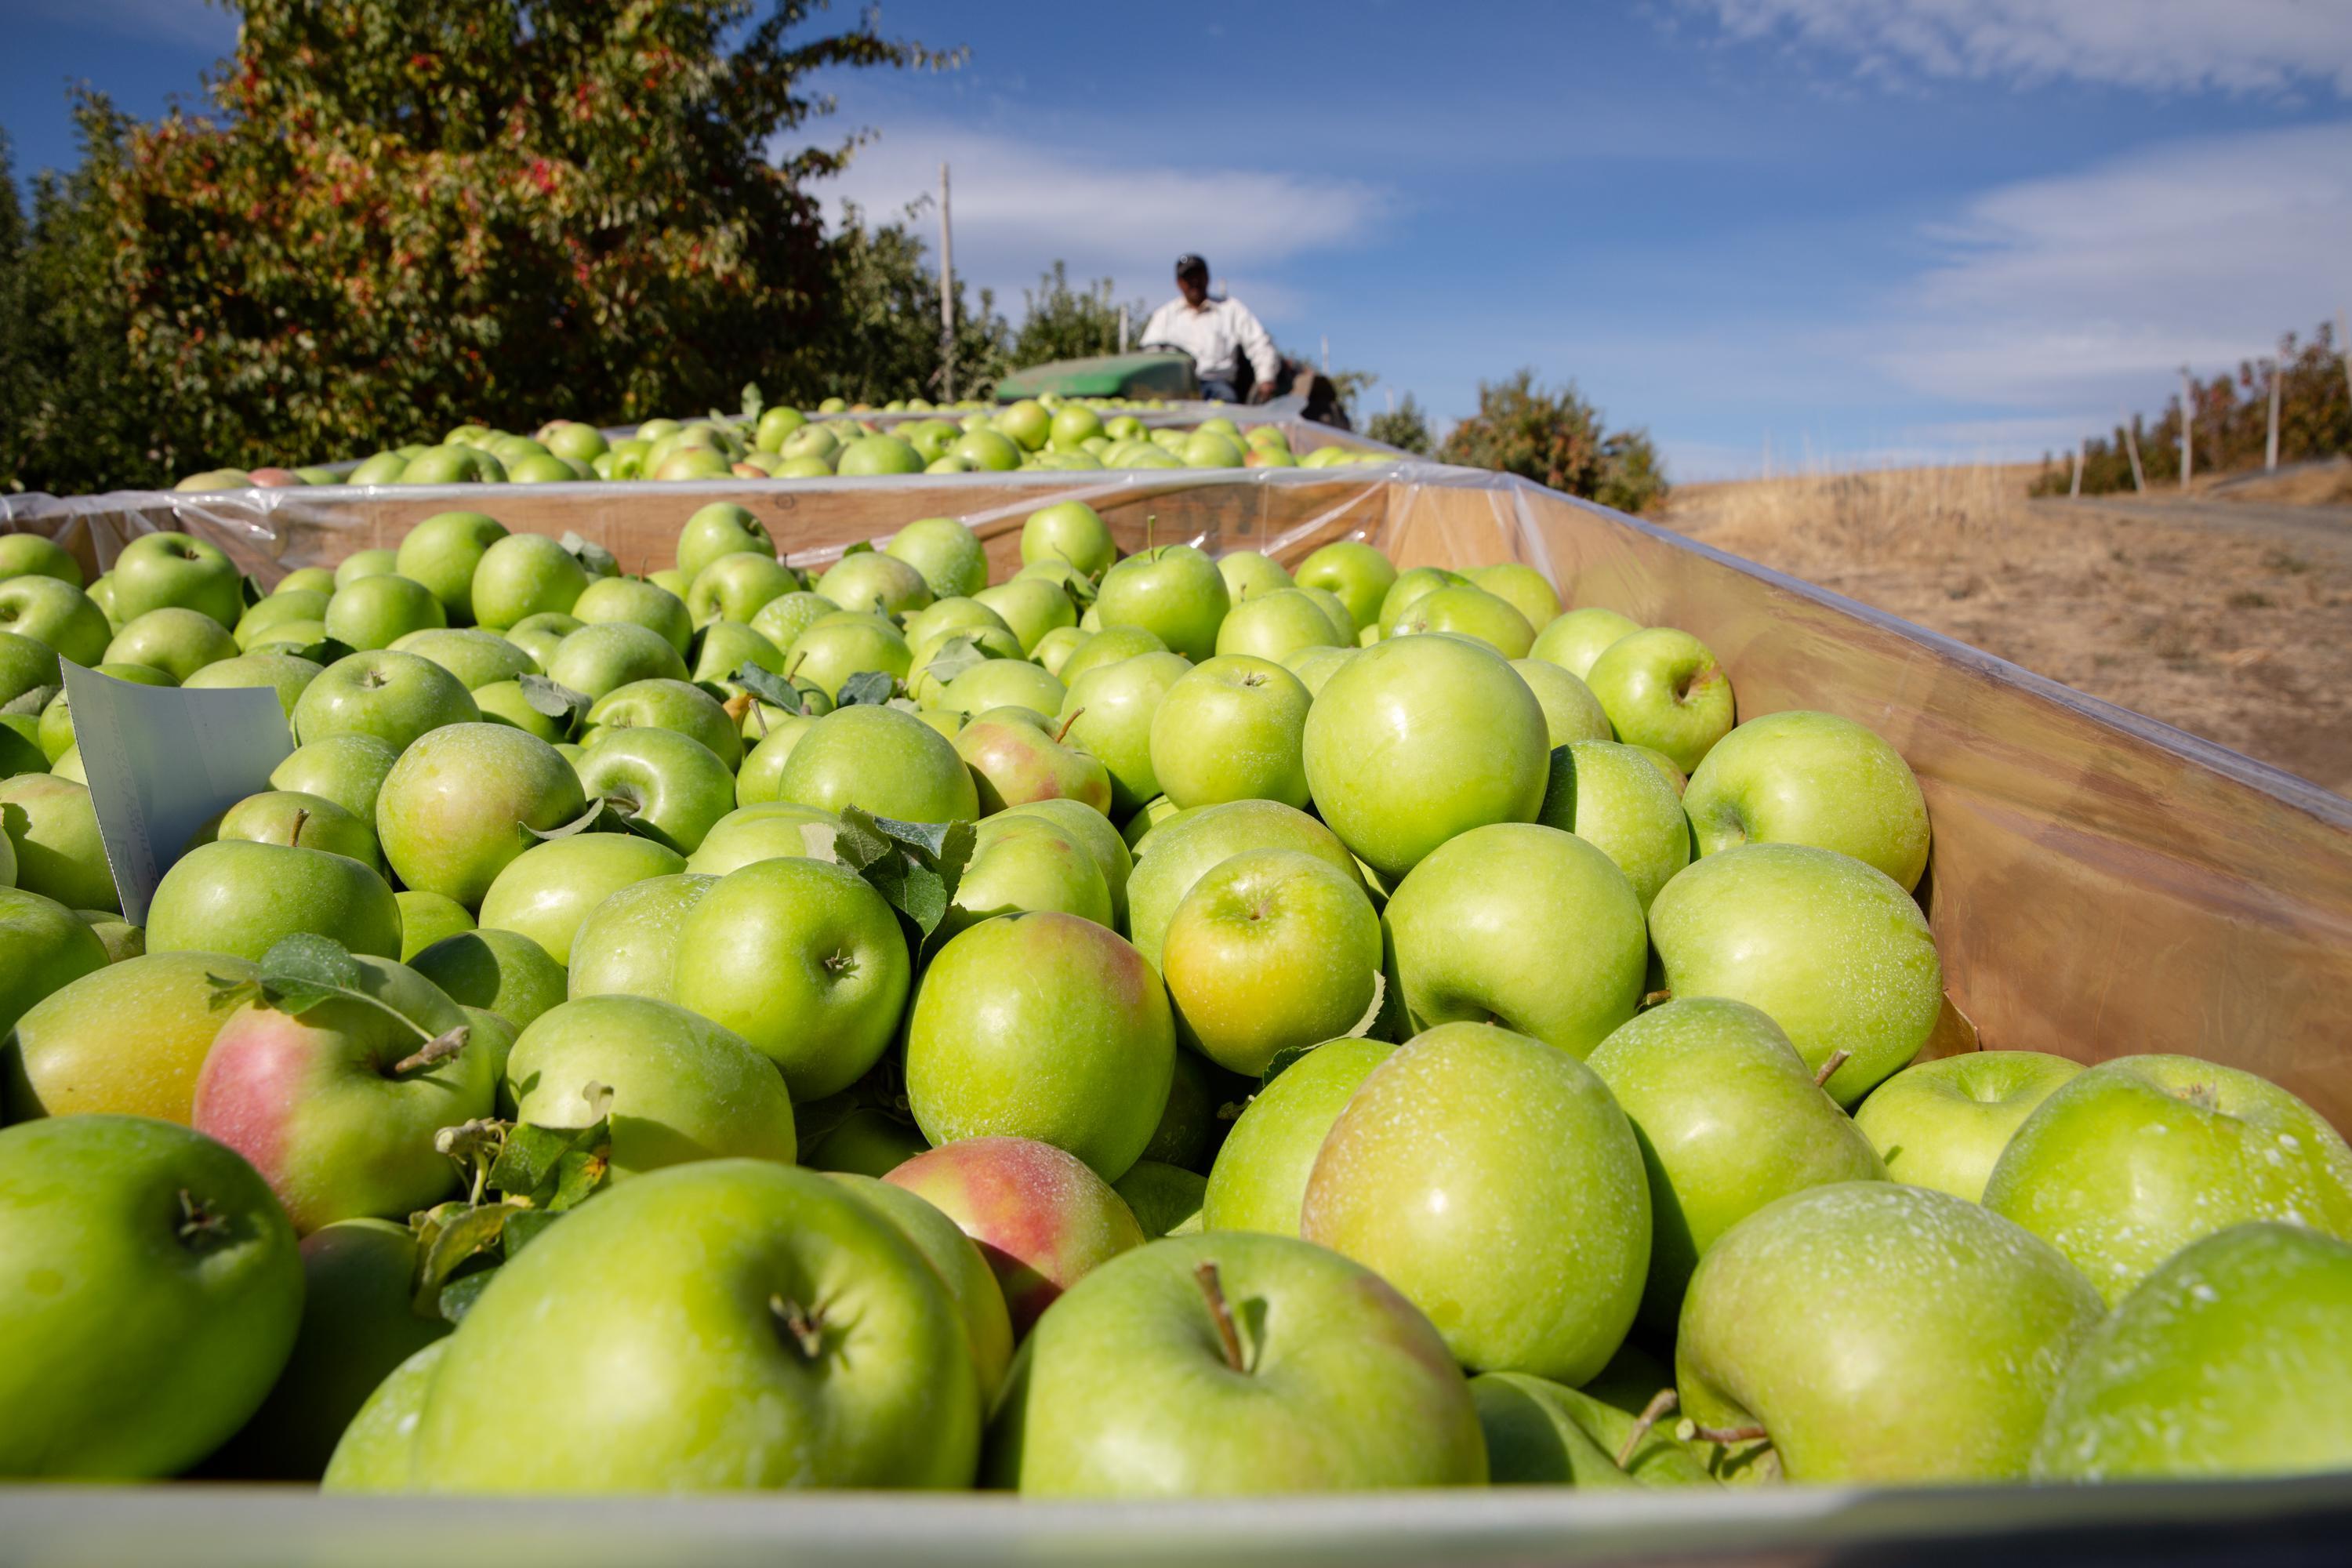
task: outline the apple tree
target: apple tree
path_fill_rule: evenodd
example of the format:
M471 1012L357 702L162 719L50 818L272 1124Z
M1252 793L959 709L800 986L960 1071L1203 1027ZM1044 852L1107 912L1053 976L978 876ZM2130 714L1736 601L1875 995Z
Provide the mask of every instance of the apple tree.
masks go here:
M1646 431L1606 432L1600 411L1583 398L1572 384L1557 391L1536 385L1533 370L1524 368L1501 383L1480 383L1478 413L1454 426L1438 453L1443 461L1514 473L1560 490L1634 513L1664 502L1667 488L1661 461Z

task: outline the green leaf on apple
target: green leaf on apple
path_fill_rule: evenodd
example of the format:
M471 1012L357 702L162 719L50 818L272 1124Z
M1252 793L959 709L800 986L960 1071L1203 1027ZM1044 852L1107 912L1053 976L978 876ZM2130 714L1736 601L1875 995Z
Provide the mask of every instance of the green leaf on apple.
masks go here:
M12 715L38 715L62 689L62 685L52 684L30 689L5 704L0 704L0 714Z
M480 1287L474 1287L452 1299L448 1289L461 1268L499 1247L510 1210L506 1205L470 1205L451 1202L425 1212L414 1223L417 1231L418 1264L412 1306L420 1315L457 1320Z
M1276 1052L1270 1059L1261 1077L1260 1089L1269 1086L1284 1072L1319 1047L1323 1041L1312 1044L1296 1045L1283 1047Z
M786 677L756 665L746 664L733 674L732 680L763 703L792 714L800 714L805 711L804 697L799 689Z
M976 844L976 826L970 821L938 824L918 824L877 817L853 805L842 809L843 826L835 840L835 858L875 887L916 931L919 960L942 923Z
M618 560L613 552L572 531L567 531L560 540L561 546L574 557L592 576L611 576L618 574Z
M250 575L241 574L239 577L239 589L243 604L248 608L260 603L265 595L257 582Z
M215 988L209 1000L215 1008L250 1003L295 1016L331 1000L343 1000L373 1008L402 1023L430 1047L440 1044L436 1033L364 988L366 973L341 943L323 935L297 932L279 939L263 956L257 978L236 981L207 973ZM438 1053L443 1058L463 1048L463 1037Z
M292 655L323 666L331 664L350 656L354 650L346 644L332 638L322 638L315 642L282 650Z
M856 541L844 547L843 559L862 552L876 552L876 547L871 541Z
M757 382L750 382L741 389L740 399L742 417L746 422L756 422L765 409L764 394Z
M945 640L923 668L923 672L943 685L967 670L988 660L990 657L971 637L956 635Z
M875 670L853 674L845 679L840 689L838 706L844 708L857 705L886 705L898 692L897 679L887 671Z
M518 1124L512 1129L489 1178L490 1184L511 1201L556 1214L575 1205L597 1191L609 1176L611 1130L608 1113L583 1128L569 1129ZM608 1105L610 1090L601 1096Z
M592 799L580 816L567 822L547 829L535 828L527 824L518 824L518 830L527 846L572 837L587 832L638 833L651 837L650 829L640 826L634 819L632 812L622 808L607 798L600 796Z
M528 705L539 714L563 721L567 731L593 704L593 699L544 675L526 674L518 678L518 684Z

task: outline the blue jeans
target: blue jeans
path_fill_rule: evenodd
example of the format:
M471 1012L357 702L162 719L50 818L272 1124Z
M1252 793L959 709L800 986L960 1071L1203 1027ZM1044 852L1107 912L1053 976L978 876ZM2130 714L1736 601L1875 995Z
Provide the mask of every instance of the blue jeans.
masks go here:
M1236 403L1240 400L1237 389L1232 380L1204 379L1201 383L1201 395L1203 399L1229 403Z

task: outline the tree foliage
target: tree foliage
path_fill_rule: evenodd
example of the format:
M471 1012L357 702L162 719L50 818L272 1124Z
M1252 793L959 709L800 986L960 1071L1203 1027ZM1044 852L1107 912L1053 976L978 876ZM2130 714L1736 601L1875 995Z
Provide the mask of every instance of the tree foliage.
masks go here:
M1427 422L1425 412L1411 394L1407 394L1394 409L1373 416L1365 426L1364 434L1371 439L1412 452L1426 455L1433 451L1434 441Z
M1555 489L1627 511L1640 512L1663 502L1667 491L1663 465L1646 431L1605 431L1601 412L1581 397L1572 383L1556 391L1537 385L1532 369L1523 369L1500 383L1480 383L1478 412L1450 431L1439 455L1447 462L1514 473Z
M830 322L812 393L874 405L906 397L943 398L939 274L926 266L923 242L903 222L868 230L853 208L832 247ZM1008 367L1008 329L989 289L981 289L976 310L968 303L959 281L955 300L955 392L958 396L982 395Z
M1082 289L1071 287L1066 263L1057 259L1042 277L1036 289L1024 289L1026 312L1022 325L1011 340L1008 355L1010 367L1020 368L1055 361L1113 353L1118 350L1118 322L1119 305L1112 300L1113 281L1107 279L1095 280ZM1139 331L1150 312L1148 305L1139 299L1129 302L1130 337Z

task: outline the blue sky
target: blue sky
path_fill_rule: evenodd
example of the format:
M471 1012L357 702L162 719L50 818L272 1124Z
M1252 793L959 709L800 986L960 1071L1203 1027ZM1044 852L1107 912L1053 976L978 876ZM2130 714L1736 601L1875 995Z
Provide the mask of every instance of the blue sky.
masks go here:
M1443 422L1475 407L1477 383L1529 364L1547 381L1573 380L1617 422L1650 427L1684 479L1778 465L2031 457L2164 399L2184 361L2210 374L2352 304L2352 5L2343 0L1640 0L1611 5L1241 4L1060 8L890 0L883 29L971 54L948 74L844 75L835 127L878 132L829 197L892 215L954 165L958 269L1018 313L1021 288L1054 258L1157 302L1177 251L1200 250L1294 353L1329 338L1334 363L1377 373L1370 407L1410 391ZM233 41L230 20L189 0L7 0L19 14L0 88L20 172L71 160L62 84L81 77L150 114Z

